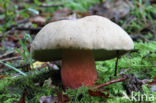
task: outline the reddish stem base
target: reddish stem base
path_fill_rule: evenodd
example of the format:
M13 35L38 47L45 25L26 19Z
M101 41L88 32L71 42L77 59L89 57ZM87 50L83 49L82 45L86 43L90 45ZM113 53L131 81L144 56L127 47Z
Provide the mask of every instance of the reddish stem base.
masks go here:
M74 89L79 87L83 85L88 86L93 86L95 82L95 81L97 78L97 74L95 65L93 55L91 51L89 50L65 50L63 54L62 64L61 75L63 84L65 88L69 88Z

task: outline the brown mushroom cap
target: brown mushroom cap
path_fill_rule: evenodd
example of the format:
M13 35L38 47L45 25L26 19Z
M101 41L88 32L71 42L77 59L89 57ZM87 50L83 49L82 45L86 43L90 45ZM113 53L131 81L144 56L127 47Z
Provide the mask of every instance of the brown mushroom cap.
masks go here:
M68 49L69 49L92 50L94 57L95 60L103 60L110 59L116 57L116 51L118 50L120 55L121 55L130 50L134 48L134 45L132 40L128 34L119 26L108 19L104 17L93 15L95 16L88 16L80 19L74 20L63 20L47 24L37 35L34 40L31 47L32 56L36 59L42 61L54 60L58 60L62 59L62 51Z

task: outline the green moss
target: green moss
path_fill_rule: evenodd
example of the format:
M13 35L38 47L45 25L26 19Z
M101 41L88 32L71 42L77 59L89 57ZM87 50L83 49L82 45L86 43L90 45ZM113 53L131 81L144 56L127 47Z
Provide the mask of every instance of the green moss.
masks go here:
M143 57L151 51L156 51L156 42L147 43L143 43L142 42L138 43L135 43L135 49L138 49L139 51L122 56L120 60L119 59L118 69L118 73L123 69L131 68L130 71L126 72L126 74L128 74L132 73L136 75L138 77L136 78L145 79L152 79L156 74L156 54L152 54L143 59ZM68 90L67 93L69 95L74 98L75 99L70 102L72 103L83 103L88 102L97 103L101 102L114 103L129 103L133 102L126 99L122 99L122 92L125 92L125 90L124 90L121 82L119 82L105 87L106 90L110 90L109 91L110 98L109 99L101 97L93 97L89 95L87 91L88 91L89 88L80 88L76 90ZM103 84L103 83L108 81L113 78L117 78L113 76L114 74L115 60L117 59L111 59L113 60L109 60L102 62L98 62L96 63L96 67L98 71L99 80L96 82L99 84ZM143 92L154 95L156 97L155 93L152 93L147 86L143 86L147 88L143 90L145 91ZM81 99L80 101L78 98L81 95L83 95Z
M41 96L48 96L52 94L52 95L56 96L57 92L59 91L58 89L54 87L50 87L46 84L41 87L41 86L35 84L36 82L43 81L49 76L42 71L35 71L35 73L33 73L27 77L25 77L21 76L17 78L7 77L1 80L0 81L0 102L5 103L17 103L21 97L22 93L25 88L27 89L28 94L26 98L26 103L38 103ZM151 51L156 51L156 42L145 43L141 42L139 43L135 43L135 49L137 49L140 51L125 55L119 60L118 69L118 73L120 73L121 69L124 69L131 68L131 70L125 73L129 74L132 73L138 78L143 79L152 79L156 74L156 54L151 54L148 56L144 58L143 57ZM63 94L67 94L70 98L70 103L101 103L105 102L110 103L131 103L131 101L124 99L122 99L122 92L125 91L122 86L122 85L121 81L120 83L116 83L105 87L105 89L109 91L110 98L96 97L90 96L87 90L91 88L83 87L79 88L75 90L68 90ZM143 12L140 12L140 8L139 10L138 7L135 7L135 10L131 11L131 14L135 16L137 19L131 21L129 26L125 27L126 31L130 33L134 32L140 33L140 32L148 23L148 19L151 19L150 14L155 11L153 10L155 6L151 7L149 5L147 9L147 7L143 8ZM98 72L99 80L96 82L99 84L103 84L103 83L108 81L113 78L116 78L112 75L114 75L115 59L105 61L101 62L96 62L96 67ZM71 8L69 9L76 10L85 11L94 4L100 1L101 0L66 0L68 1L64 3L64 7ZM32 5L24 5L28 8L35 8L33 9L44 11L45 13L50 12L51 14L54 10L58 9L60 9L63 7L53 8L46 8L43 10L37 5L38 6ZM145 93L153 94L156 98L156 91L152 93L149 89L148 86L144 85L143 88ZM49 5L49 3L55 3L53 2L48 2L51 0L47 0ZM142 17L148 17L147 19L143 19ZM47 75L47 77L43 79L44 75ZM61 0L62 3L65 0ZM155 103L156 101L156 100L152 102ZM143 13L147 12L145 15ZM34 78L38 78L37 80ZM7 24L10 23L9 21ZM3 50L3 48L0 48L1 49ZM138 0L141 1L143 0ZM59 0L58 3L60 2Z
M1 80L0 87L0 93L4 95L0 95L0 101L4 101L4 103L10 103L8 102L18 101L20 98L24 88L27 88L28 94L26 101L29 102L34 103L38 103L39 100L41 96L47 96L51 95L51 94L56 96L56 95L59 90L54 87L49 87L49 86L45 84L44 86L40 87L39 85L35 85L34 81L37 82L37 81L38 80L45 80L44 76L48 71L46 68L41 71L35 71L34 73L30 73L28 77L20 76L17 78L13 80L13 78L9 77L7 77ZM156 42L145 43L139 42L141 43L135 43L135 49L138 49L138 52L134 52L123 56L119 60L118 69L118 73L123 69L131 68L130 71L126 72L128 74L132 73L136 75L138 78L143 79L152 79L156 74L156 54L151 54L148 56L144 58L143 57L149 53L151 51L156 51ZM90 96L88 93L88 89L90 89L86 87L82 87L75 90L70 90L70 89L65 92L71 99L70 103L97 103L101 102L114 103L112 102L121 103L119 102L126 103L130 103L126 99L122 99L122 93L124 90L121 82L120 82L105 87L105 89L109 91L110 99L105 98L101 97L96 97ZM101 62L96 62L96 67L98 72L99 80L96 82L99 84L103 84L103 83L108 81L113 78L117 78L112 75L114 75L115 59L105 61ZM148 87L147 89L146 87L145 92L151 93ZM152 93L155 97L156 97L156 93ZM39 78L36 80L35 78ZM45 78L48 78L48 74L47 77Z

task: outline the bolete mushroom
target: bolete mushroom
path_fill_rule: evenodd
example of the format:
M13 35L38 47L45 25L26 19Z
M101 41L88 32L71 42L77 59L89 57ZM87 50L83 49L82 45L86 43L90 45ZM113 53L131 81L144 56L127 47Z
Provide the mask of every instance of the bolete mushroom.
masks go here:
M121 55L132 49L133 49L134 45L132 40L128 34L119 26L108 19L104 17L93 15L95 16L88 16L80 19L74 20L63 20L55 22L50 23L43 27L36 36L32 44L31 49L32 55L34 59L42 61L61 60L62 60L61 76L63 84L65 88L70 88L74 89L79 87L83 85L88 86L93 86L97 78L97 74L94 60L100 61L113 58L117 56L116 52L117 50L119 51L119 55Z

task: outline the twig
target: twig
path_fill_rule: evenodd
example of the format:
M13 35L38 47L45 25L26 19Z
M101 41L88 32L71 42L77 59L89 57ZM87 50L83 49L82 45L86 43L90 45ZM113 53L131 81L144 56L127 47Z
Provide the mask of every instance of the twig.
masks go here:
M21 24L25 24L23 23L29 22L29 19L27 19L18 21L17 20L17 24L13 25L9 26L11 27L6 28L6 32L4 34L6 35L15 30L17 29L14 29L20 25Z
M8 31L14 28L15 27L16 27L21 24L23 24L30 21L28 20L30 19L25 19L23 20L17 21L17 24L13 25L12 25L6 29Z
M12 25L6 29L7 31L6 30L5 35L8 35L9 33L14 31L15 30L29 30L37 32L42 28L40 27L35 28L31 27L19 27L20 24L25 23L29 21L29 19L25 19L27 20L18 21L16 25ZM0 36L1 36L1 35L0 34ZM2 36L3 36L3 35L2 34Z
M14 53L14 51L13 51L0 55L0 58L2 58L9 55Z
M146 39L143 35L139 34L135 34L137 35L130 35L130 37L134 40L140 39L139 38L143 40L143 41L150 42L150 40Z
M22 56L16 56L14 57L2 59L0 61L2 62L6 62L19 59L22 59Z
M30 27L13 27L12 29L6 32L5 31L5 35L7 35L11 32L15 30L20 30L21 31L25 30L28 31L32 31L36 33L36 32L40 31L42 27L36 27L38 28Z
M94 89L97 89L111 84L118 82L125 81L128 77L127 76L125 77L119 78L115 80L112 80L103 84L101 84L97 86L94 87Z
M117 56L115 64L115 71L114 76L117 76L117 69L119 56L119 51L116 51Z
M42 27L36 27L38 28L30 27L17 27L14 29L19 30L30 30L37 31L41 30Z

